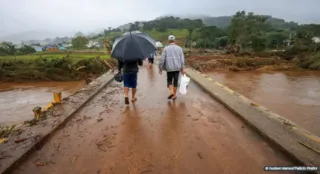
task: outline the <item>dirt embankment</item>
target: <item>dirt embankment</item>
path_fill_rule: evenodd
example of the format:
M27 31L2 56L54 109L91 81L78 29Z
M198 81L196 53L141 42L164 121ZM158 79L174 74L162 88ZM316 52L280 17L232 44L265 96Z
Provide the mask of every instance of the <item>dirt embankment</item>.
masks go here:
M100 57L85 59L75 62L67 57L56 59L41 58L34 60L14 60L0 61L0 81L63 81L80 80L84 79L90 81L91 78L94 78L109 70L109 69L115 65L115 61L111 59L107 61L102 60Z
M251 55L241 55L227 54L223 52L219 51L199 50L192 50L192 52L188 51L186 53L186 65L195 69L202 72L207 71L217 70L240 71L257 70L255 69L264 70L283 70L295 68L295 66L290 62L279 58L274 56L267 57L263 57Z

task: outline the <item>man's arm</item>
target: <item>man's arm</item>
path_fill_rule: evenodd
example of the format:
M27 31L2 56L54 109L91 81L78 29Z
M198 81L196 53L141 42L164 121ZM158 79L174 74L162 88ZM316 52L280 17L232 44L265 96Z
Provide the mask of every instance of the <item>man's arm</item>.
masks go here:
M123 62L122 62L118 60L118 71L120 72L123 66Z
M160 71L162 71L165 65L163 64L165 64L166 54L166 48L164 48L161 55L159 66Z
M138 63L139 66L142 66L143 65L143 61L141 60L139 60Z

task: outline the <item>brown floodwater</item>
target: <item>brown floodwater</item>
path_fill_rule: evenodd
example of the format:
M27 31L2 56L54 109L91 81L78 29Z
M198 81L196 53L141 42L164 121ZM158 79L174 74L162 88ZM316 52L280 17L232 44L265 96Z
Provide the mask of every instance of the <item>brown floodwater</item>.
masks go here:
M249 71L251 72L216 72L206 73L209 75L215 80L225 85L273 111L274 112L294 122L309 131L319 136L320 136L320 72L300 71L270 72L266 73Z
M62 91L62 97L65 97L71 94L85 85L85 81L75 81L73 82L38 82L18 83L0 82L0 125L6 125L14 123L19 123L33 118L33 114L32 109L37 106L44 107L48 104L53 100L53 92L57 92Z

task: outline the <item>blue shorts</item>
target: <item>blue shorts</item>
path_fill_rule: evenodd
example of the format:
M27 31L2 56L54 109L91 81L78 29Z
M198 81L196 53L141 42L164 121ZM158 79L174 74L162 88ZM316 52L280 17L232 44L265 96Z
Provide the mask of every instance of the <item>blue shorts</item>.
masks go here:
M125 87L132 88L136 88L137 84L137 72L133 73L127 73L123 74L124 86Z

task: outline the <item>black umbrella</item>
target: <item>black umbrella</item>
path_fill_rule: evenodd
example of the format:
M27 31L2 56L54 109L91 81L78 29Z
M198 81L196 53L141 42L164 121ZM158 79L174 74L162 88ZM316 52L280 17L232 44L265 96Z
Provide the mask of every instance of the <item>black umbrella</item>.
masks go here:
M155 42L151 37L146 34L139 32L135 31L137 32L130 32L126 33L122 36L121 37L116 39L113 45L111 57L115 58L123 62L129 62L134 61L143 60L148 56L155 51L156 51L156 46Z

